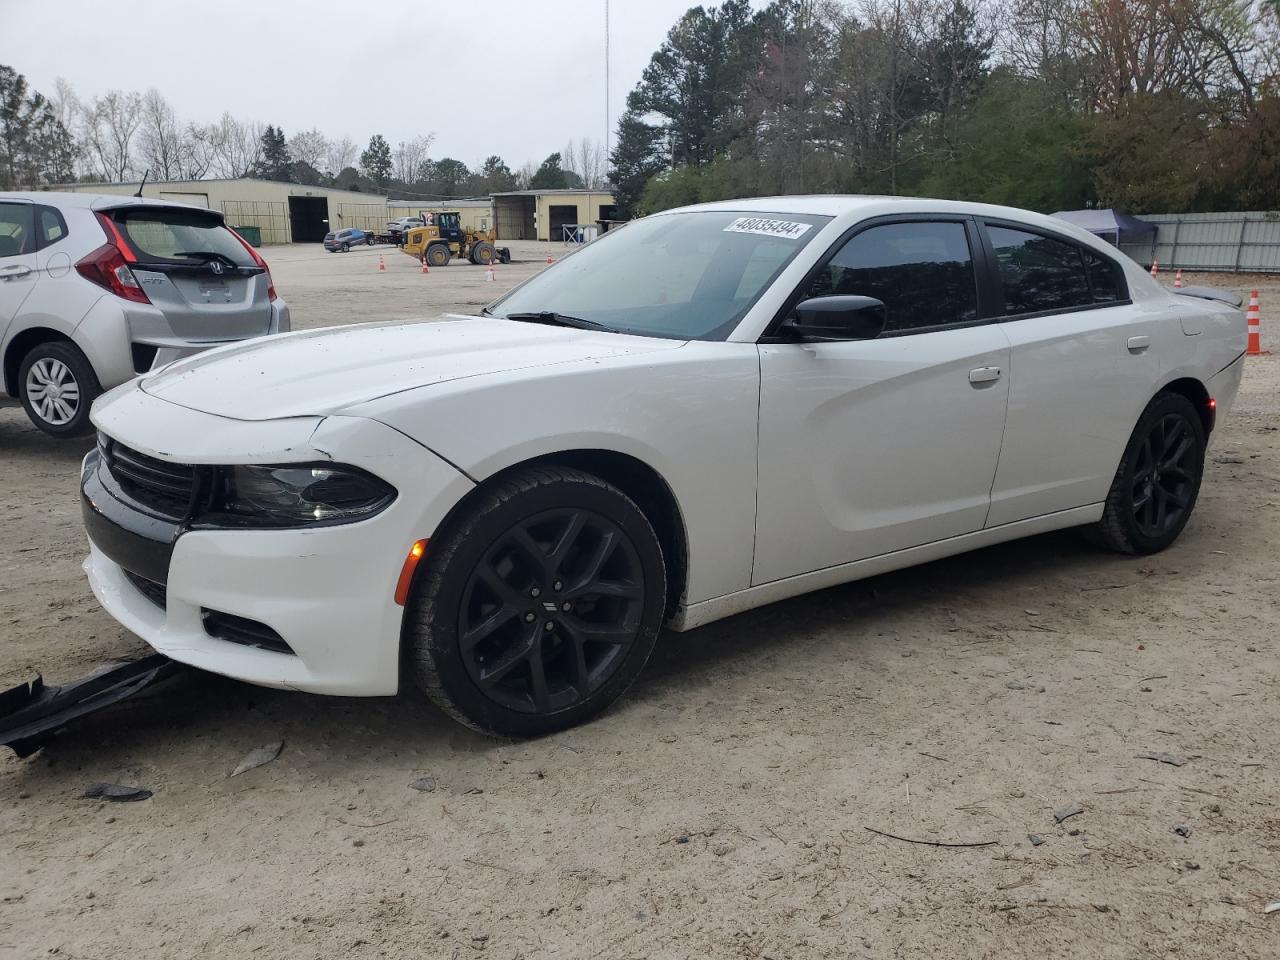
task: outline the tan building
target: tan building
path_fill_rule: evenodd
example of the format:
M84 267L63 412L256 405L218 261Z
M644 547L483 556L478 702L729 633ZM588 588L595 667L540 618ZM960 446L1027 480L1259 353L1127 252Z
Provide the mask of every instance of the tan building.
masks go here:
M327 232L345 227L355 227L382 232L388 219L400 214L390 214L386 196L330 188L248 178L148 182L143 189L144 196L201 206L221 211L231 226L251 226L260 229L263 244L321 241ZM94 183L59 186L54 189L91 193L132 195L137 192L139 183Z
M576 231L567 228L594 228L603 231L615 215L615 199L609 192L582 189L532 190L498 193L492 196L494 220L499 240L562 240Z
M615 212L614 197L606 192L581 189L519 191L495 194L492 198L424 201L390 200L384 195L250 178L147 182L143 196L191 204L221 211L231 226L257 227L264 244L321 241L328 231L352 227L383 234L388 220L430 212L458 211L462 227L484 231L496 226L498 240L565 240L566 234L606 229ZM64 185L53 188L83 192L132 195L138 191L138 182L117 184L97 183Z

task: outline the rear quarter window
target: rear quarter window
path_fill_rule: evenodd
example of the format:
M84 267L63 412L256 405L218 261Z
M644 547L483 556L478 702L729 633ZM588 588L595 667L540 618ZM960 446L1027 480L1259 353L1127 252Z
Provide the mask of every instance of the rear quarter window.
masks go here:
M1093 304L1093 296L1081 249L1073 244L1028 231L988 224L987 229L993 247L1005 303L1005 315L1014 315L1076 308Z
M36 222L41 248L46 248L64 239L68 234L67 224L58 209L47 206L38 206L36 210Z

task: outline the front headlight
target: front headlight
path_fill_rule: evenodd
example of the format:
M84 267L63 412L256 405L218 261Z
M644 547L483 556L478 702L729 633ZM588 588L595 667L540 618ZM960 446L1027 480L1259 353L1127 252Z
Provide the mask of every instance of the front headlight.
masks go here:
M355 467L332 464L302 464L269 466L248 465L217 467L209 511L197 521L199 526L288 527L344 523L364 519L381 511L395 499L396 491L383 481Z

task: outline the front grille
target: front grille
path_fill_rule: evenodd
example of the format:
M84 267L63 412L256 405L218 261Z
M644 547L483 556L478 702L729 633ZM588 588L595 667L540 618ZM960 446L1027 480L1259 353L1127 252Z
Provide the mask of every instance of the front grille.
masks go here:
M190 512L196 489L196 469L190 465L163 461L138 452L100 433L99 442L103 464L124 493L139 504L160 516L177 520L186 518Z
M206 632L212 637L236 644L292 655L294 651L275 630L263 623L246 618L202 608L202 615Z
M162 610L167 607L167 590L165 585L142 577L125 569L124 574L132 585L149 600Z

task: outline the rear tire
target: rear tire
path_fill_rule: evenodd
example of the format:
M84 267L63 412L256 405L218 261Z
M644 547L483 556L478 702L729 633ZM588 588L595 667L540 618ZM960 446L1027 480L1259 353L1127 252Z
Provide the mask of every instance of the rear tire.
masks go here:
M1206 442L1203 422L1193 404L1180 394L1160 393L1149 403L1136 425L1105 501L1103 518L1088 532L1099 545L1127 554L1148 554L1162 551L1176 541L1192 514L1201 484Z
M666 572L660 544L647 518L626 494L596 477L573 469L550 466L524 469L486 489L431 542L406 607L404 634L406 661L426 695L449 716L480 732L521 738L542 735L581 723L608 707L630 686L650 656L662 623L666 596Z
M48 341L31 349L20 363L18 381L21 402L28 416L35 425L51 436L66 439L87 436L94 431L89 417L92 401L103 392L94 371L86 356L73 343L62 341Z
M425 256L430 267L442 267L448 264L452 256L449 246L440 242L428 245Z
M346 253L350 253L350 247L349 243L343 243L341 247L342 252Z

